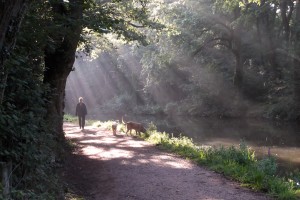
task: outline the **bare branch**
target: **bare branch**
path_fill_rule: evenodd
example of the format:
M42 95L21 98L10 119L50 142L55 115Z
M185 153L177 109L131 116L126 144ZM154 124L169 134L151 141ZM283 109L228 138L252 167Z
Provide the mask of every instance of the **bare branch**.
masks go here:
M230 40L226 38L220 37L216 38L213 38L206 41L192 54L193 56L197 55L200 51L202 51L203 48L212 43L216 41L221 41L219 42L220 44L224 41L230 42ZM229 47L229 46L224 45L224 46Z
M144 28L146 26L142 25L137 25L130 22L128 22L128 24L136 28Z

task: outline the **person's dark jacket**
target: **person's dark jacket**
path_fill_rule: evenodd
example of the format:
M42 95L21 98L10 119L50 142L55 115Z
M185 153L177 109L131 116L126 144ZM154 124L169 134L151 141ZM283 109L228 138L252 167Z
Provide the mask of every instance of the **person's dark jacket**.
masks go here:
M76 107L76 116L85 116L87 113L87 109L85 104L83 103L80 104L79 102Z

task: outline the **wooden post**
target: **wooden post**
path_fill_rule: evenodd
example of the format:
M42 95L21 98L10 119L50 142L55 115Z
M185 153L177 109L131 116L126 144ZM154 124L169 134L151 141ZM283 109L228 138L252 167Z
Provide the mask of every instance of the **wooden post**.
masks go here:
M11 179L12 167L12 163L11 161L9 162L0 162L0 174L1 182L3 189L3 193L4 197L8 198L9 196L12 182Z

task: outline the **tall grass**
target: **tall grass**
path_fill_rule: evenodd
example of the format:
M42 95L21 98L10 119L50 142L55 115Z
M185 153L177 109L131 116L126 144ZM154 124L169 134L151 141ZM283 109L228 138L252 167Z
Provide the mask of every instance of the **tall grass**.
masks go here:
M78 124L78 117L70 114L64 114L64 120L63 118L64 122L66 122L74 123ZM100 122L95 120L86 119L85 121L85 125L88 126L88 125L92 125L97 122L99 122L100 125Z
M74 116L70 114L64 114L64 122L78 123L78 117L76 116Z

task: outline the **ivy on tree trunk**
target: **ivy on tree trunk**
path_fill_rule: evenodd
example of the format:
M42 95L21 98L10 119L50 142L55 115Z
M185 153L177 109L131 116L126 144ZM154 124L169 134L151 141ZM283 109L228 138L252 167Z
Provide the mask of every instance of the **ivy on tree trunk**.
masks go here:
M0 104L2 104L8 72L8 71L4 66L5 61L8 59L12 52L15 45L16 39L17 34L23 17L27 2L27 0L16 0L12 1L0 1Z
M49 103L47 109L48 110L47 119L54 128L58 140L63 139L63 117L64 103L65 89L67 78L69 74L72 70L75 59L75 55L77 46L78 45L82 28L81 22L83 11L83 0L69 0L69 9L67 10L65 9L63 1L51 1L51 5L54 12L54 23L63 23L64 29L62 32L56 32L56 35L50 35L55 42L55 48L51 47L47 47L45 51L45 62L44 83L49 85L51 90L51 95L49 98Z

